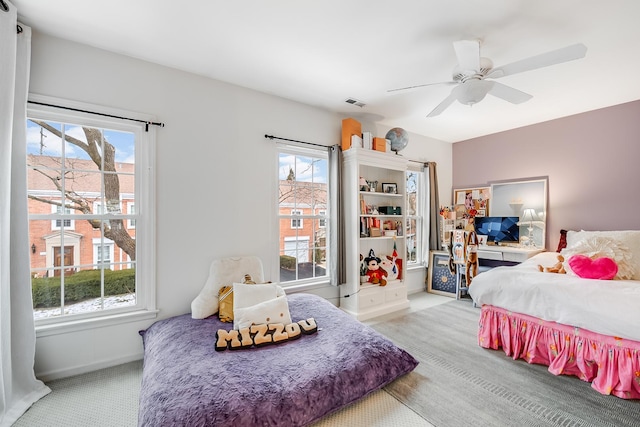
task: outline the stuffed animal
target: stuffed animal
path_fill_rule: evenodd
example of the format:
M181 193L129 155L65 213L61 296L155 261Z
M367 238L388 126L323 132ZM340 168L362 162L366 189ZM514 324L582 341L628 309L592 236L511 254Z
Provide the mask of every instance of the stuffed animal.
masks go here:
M566 272L564 266L564 258L562 255L558 255L557 258L558 262L552 266L550 267L543 267L542 265L538 265L538 268L540 272L547 272L552 273L565 274Z
M478 248L478 239L477 235L475 231L469 231L466 236L465 243L466 261L466 265L465 278L467 287L470 286L472 279L478 274L479 262L477 250Z
M371 249L368 256L364 260L366 264L367 268L366 277L367 275L367 282L374 284L378 284L381 286L386 286L387 282L386 278L387 274L380 266L381 259L375 255L374 251L375 250Z
M364 260L364 256L361 254L359 254L360 264L360 282L367 282L368 280L367 272L368 268L367 269L367 264Z
M396 261L397 257L389 256L388 255L383 257L380 263L380 267L387 273L387 280L396 280L399 274L399 270Z

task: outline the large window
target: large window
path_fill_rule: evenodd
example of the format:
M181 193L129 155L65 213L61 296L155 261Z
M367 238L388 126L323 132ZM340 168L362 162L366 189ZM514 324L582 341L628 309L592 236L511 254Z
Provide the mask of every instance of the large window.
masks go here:
M142 312L148 313L155 309L153 210L153 132L146 132L144 123L140 123L30 104L27 123L27 159L29 232L33 304L36 327L118 314ZM129 207L125 213L123 206Z
M328 162L326 150L303 149L295 147L279 146L278 157L278 195L280 282L287 285L324 281L328 280L328 205Z
M407 252L406 257L408 266L419 264L422 262L421 244L422 240L423 232L424 201L426 197L424 186L424 171L408 170L406 173L406 189L407 193L406 220L406 242Z

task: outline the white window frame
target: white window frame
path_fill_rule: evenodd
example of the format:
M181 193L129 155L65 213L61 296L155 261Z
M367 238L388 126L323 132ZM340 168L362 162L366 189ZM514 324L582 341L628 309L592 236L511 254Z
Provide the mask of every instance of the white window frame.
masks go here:
M105 212L105 208L104 203L96 201L93 202L92 212L95 214L103 215Z
M135 137L135 190L137 209L133 217L136 221L136 305L72 315L62 315L35 321L36 337L55 335L130 322L156 318L158 311L156 307L156 244L155 205L156 183L155 165L156 151L156 126L147 126L146 123L157 121L153 116L139 113L45 96L30 94L29 100L52 105L61 105L75 110L45 106L32 103L28 104L27 117L35 119L134 133ZM49 219L48 215L29 214L29 220ZM126 120L95 114L81 112L76 110L90 111L116 117L126 117L134 120ZM82 214L75 214L74 219L82 219Z
M302 230L304 226L303 219L308 219L313 225L312 229L316 227L315 220L320 218L315 212L315 208L304 203L298 204L282 204L276 203L276 223L274 239L276 243L275 251L279 258L274 258L275 265L280 266L280 245L282 237L279 233L284 230L280 227L286 227L287 222L280 220L289 219L289 228L295 230ZM326 231L326 248L324 248L326 255L326 275L281 282L281 286L298 291L306 290L324 286L330 283L329 273L330 269L330 253L331 248L329 228L330 224L328 220L330 215L329 206L329 198L333 196L329 193L331 186L329 182L331 176L327 170L327 196L325 212L326 226L322 229ZM326 159L328 168L328 158L327 149L310 148L292 144L277 144L276 157L276 187L275 194L278 201L280 187L279 170L280 154L287 154L318 159ZM292 215L301 215L299 227L294 227ZM296 235L288 237L287 240L303 238L297 231ZM284 210L290 207L289 211L285 213ZM313 255L310 255L310 260L313 260ZM309 241L313 241L312 236ZM310 252L314 250L309 248Z
M317 214L321 216L318 221L318 228L322 229L326 228L327 220L327 209L319 209Z
M410 216L409 201L409 189L406 185L407 196L406 194L406 200L407 206L405 207L407 224L414 219L416 223L415 230L415 250L416 254L414 262L407 257L406 263L408 268L419 266L423 266L422 242L424 231L423 227L424 221L424 213L426 212L424 204L426 199L426 189L424 183L426 182L424 178L426 172L421 169L412 169L410 166L405 175L412 173L418 174L416 178L416 213ZM409 247L410 232L406 229L407 225L405 224L405 236L407 248Z
M113 241L108 239L93 238L93 263L97 269L104 264L108 265L110 269L113 269L113 263L118 261L114 260L115 249L115 245ZM109 254L109 258L107 263L105 263L104 259L99 259L99 247L107 248Z
M130 215L135 215L135 202L127 202L127 214ZM135 219L131 218L130 218L126 221L127 225L127 229L134 229L136 228L135 223Z
M53 219L51 222L51 227L52 231L56 231L61 230L63 225L65 230L75 230L75 219L63 218L57 219ZM62 206L58 205L51 205L51 213L57 215L61 215ZM69 215L73 214L72 209L65 206L65 211L63 215ZM69 225L64 225L63 221L69 221Z
M303 210L299 209L292 209L291 212L291 229L302 229L303 227L303 220L301 217L303 214ZM298 218L294 218L294 216L298 216Z

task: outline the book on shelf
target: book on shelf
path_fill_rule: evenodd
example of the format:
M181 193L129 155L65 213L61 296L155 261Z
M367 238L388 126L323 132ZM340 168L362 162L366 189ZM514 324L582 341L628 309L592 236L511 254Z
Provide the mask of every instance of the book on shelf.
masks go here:
M366 149L372 149L373 147L373 136L371 132L363 132L362 137L362 147Z
M363 147L363 140L360 136L356 135L352 135L351 138L351 146L354 146Z

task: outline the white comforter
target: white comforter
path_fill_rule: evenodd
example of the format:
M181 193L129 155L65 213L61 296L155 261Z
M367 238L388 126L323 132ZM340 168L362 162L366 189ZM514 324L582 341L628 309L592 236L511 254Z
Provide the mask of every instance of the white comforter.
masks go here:
M575 326L602 334L620 337L640 341L640 281L605 280L583 279L566 274L544 273L538 271L538 265L551 266L557 262L557 252L546 252L537 255L517 266L495 268L482 273L473 279L469 292L475 303L479 305L487 304L512 311L563 324Z

